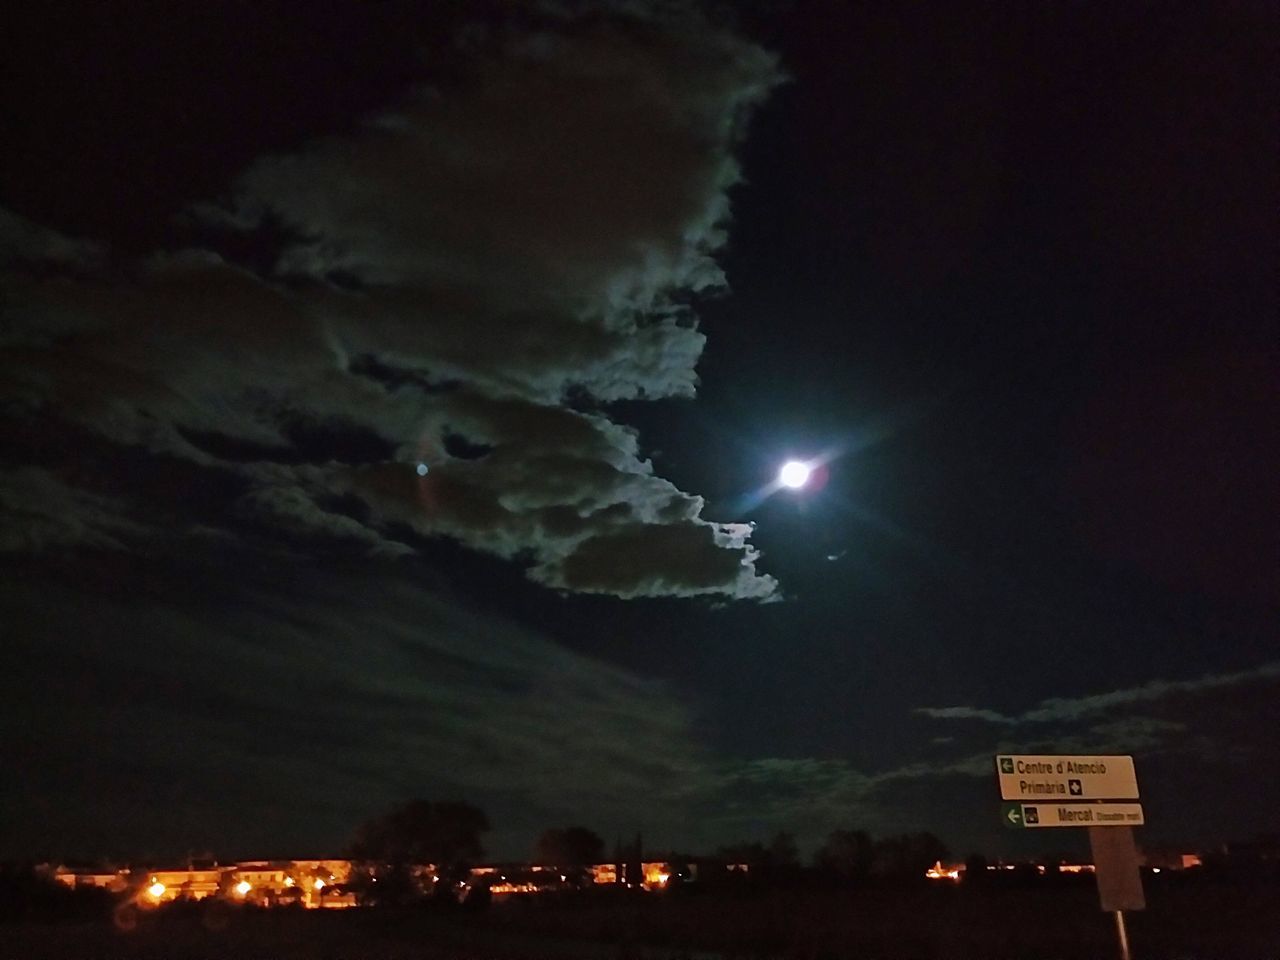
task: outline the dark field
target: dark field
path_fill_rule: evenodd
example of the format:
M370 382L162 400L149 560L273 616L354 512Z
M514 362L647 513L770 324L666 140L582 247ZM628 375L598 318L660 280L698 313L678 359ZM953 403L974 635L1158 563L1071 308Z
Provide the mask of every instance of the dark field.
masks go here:
M380 960L384 958L604 958L765 957L852 960L931 958L954 960L1093 960L1117 956L1112 918L1101 913L1092 887L1079 885L1050 889L915 888L900 890L685 894L526 900L497 904L481 915L363 910L313 912L178 908L145 915L135 931L120 933L105 921L0 926L0 958L279 958L283 960ZM1163 886L1148 891L1149 910L1130 915L1129 930L1136 960L1280 960L1280 887L1216 885Z

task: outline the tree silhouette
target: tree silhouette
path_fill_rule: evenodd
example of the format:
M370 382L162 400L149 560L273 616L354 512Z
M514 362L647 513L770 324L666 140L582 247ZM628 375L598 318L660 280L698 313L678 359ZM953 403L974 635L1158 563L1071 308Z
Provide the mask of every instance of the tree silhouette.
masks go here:
M353 857L390 864L432 864L443 870L459 869L484 855L479 836L491 828L486 815L476 807L460 802L434 802L418 799L410 801L382 816L371 819L360 827L351 848Z
M873 842L868 832L860 830L834 830L815 854L814 861L817 868L847 882L860 882L869 877L873 864Z
M767 851L769 865L777 869L789 869L799 865L798 849L794 837L790 832L780 831L772 838Z
M947 847L932 833L920 832L885 838L873 844L873 872L880 876L904 879L920 879L926 870L936 862L947 858L949 854Z
M538 840L535 850L535 858L542 864L552 865L565 869L580 869L603 860L604 842L598 835L585 827L572 826L564 828L552 828L545 831Z
M769 853L761 843L755 841L723 846L719 848L716 854L717 858L727 863L740 863L748 865L752 870L757 869L767 861Z

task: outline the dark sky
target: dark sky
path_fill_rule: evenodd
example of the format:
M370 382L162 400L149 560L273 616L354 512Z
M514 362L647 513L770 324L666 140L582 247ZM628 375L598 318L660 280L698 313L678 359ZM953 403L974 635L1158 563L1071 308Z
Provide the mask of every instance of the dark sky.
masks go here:
M1280 381L1276 15L1270 5L873 5L419 4L361 4L54 7L5 28L0 120L0 550L3 629L0 856L336 853L359 821L409 797L470 800L490 812L494 856L525 857L542 828L581 821L609 838L642 830L650 846L704 849L789 829L809 848L832 828L933 829L958 853L1078 849L1075 831L1001 832L991 758L997 752L1133 753L1148 814L1143 843L1196 845L1280 829L1280 522ZM795 493L769 487L785 458L824 458L824 482Z

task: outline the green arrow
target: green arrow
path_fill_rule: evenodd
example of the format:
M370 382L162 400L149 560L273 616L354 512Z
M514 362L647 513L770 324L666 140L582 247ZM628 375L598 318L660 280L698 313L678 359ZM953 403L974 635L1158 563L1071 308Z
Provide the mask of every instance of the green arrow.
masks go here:
M1009 757L999 757L999 764L1000 772L1006 774L1014 774L1014 768L1013 759Z
M1002 818L1007 826L1013 828L1020 828L1024 827L1021 804L1004 804L1002 811Z

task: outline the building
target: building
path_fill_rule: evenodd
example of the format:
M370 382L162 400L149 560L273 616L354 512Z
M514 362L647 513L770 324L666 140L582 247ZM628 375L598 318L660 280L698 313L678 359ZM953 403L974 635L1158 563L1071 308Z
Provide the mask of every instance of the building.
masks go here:
M111 870L99 869L75 870L71 868L60 867L54 870L45 869L40 872L57 882L72 889L99 888L118 893L128 888L130 880L130 873L128 869Z

